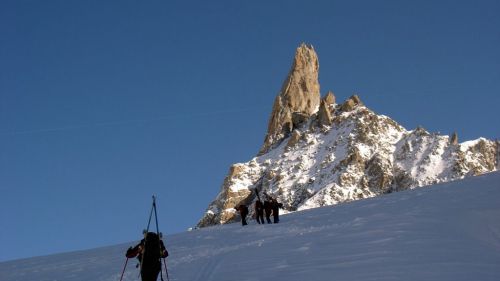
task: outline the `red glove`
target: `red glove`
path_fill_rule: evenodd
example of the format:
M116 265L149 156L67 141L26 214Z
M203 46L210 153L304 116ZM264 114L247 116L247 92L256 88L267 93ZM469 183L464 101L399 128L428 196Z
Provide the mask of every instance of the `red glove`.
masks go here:
M162 253L161 257L164 258L168 257L168 255L169 255L167 250L165 249L166 250L162 251Z
M127 251L126 253L126 257L128 258L132 258L137 256L139 252L139 249L138 248L134 248L130 247Z

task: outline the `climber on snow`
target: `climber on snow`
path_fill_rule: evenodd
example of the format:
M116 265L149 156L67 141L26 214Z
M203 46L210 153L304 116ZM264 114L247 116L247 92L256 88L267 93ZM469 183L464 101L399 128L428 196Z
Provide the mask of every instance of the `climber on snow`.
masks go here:
M264 224L264 208L263 203L259 200L258 199L255 203L255 213L256 219L259 225L260 224Z
M248 207L245 205L242 204L234 208L235 210L239 211L241 218L242 226L247 225L246 218L246 217L248 214Z
M270 224L272 223L270 218L272 211L272 204L269 198L267 197L264 202L264 206L263 204L266 220L268 224Z
M140 272L142 281L156 281L161 270L161 258L165 258L168 256L168 252L161 238L157 233L144 231L144 238L134 247L129 248L126 253L126 257L129 258L137 257L140 263Z
M272 198L271 200L271 204L272 212L274 220L274 223L279 223L279 209L282 208L283 208L283 204L278 202L275 198Z

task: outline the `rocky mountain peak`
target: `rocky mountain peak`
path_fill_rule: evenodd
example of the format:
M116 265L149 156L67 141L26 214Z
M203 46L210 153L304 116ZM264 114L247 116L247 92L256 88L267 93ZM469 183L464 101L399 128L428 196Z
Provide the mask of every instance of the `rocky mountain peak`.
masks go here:
M318 80L319 64L317 55L313 47L304 43L297 48L292 66L286 79L279 93L275 99L268 125L268 128L264 143L258 154L264 154L276 144L280 142L292 132L297 123L292 119L306 119L317 112L320 104L320 88Z
M342 103L337 104L332 91L320 100L318 77L318 60L313 48L303 44L297 50L292 68L275 101L265 142L259 154L248 162L233 165L224 181L220 192L198 223L199 227L232 222L239 218L233 207L242 204L250 206L257 200L256 190L275 198L283 204L285 213L366 198L384 194L486 173L500 169L500 142L482 138L460 143L456 134L449 136L429 132L420 126L412 130L407 130L389 117L377 114L364 105L357 95L352 96ZM254 208L249 208L252 216Z

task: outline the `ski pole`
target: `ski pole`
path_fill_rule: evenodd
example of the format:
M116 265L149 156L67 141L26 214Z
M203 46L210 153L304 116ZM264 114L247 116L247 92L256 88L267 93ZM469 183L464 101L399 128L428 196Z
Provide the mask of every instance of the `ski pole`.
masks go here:
M156 231L158 236L161 242L161 235L159 231L158 220L157 210L156 203L156 199L155 195L152 196L153 200L153 206L155 219L156 225ZM162 281L164 281L163 276L162 270L160 270L160 276ZM160 264L161 266L161 262L160 260ZM161 249L160 250L161 252Z
M164 281L163 276L162 270L160 270L161 281ZM161 266L161 262L160 260L160 264Z
M167 268L166 260L167 259L163 258L164 266L165 266L165 270L167 278L167 281L169 281L168 269Z
M128 261L129 258L127 256L126 260L121 276L120 281L122 281L124 274Z

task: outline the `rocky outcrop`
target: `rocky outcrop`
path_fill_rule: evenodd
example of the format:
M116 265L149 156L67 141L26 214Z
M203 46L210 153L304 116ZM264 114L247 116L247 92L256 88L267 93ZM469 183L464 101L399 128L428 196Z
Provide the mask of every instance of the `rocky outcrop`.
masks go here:
M332 113L334 109L335 99L335 95L334 97L333 92L329 91L328 93L321 101L318 113L318 120L321 126L330 126L332 123Z
M283 85L281 90L275 99L270 119L268 124L268 128L264 143L259 153L260 155L266 153L274 144L278 143L292 132L295 127L293 117L298 115L302 119L309 117L318 111L320 100L320 88L318 78L319 65L317 55L312 46L302 44L296 51L295 57L290 71Z
M329 91L323 99L322 99L325 104L331 109L332 109L336 102L336 99L334 93L331 91Z
M471 146L467 146L461 149L466 153L466 157L470 157L470 155L481 155L481 159L474 163L467 163L468 168L474 175L478 175L495 169L495 163L497 156L497 148L496 143L486 139L480 138L475 144Z
M248 204L249 200L253 199L251 190L245 186L245 188L238 188L238 183L245 180L249 171L248 165L236 164L231 166L228 174L224 180L221 191L215 200L211 203L210 207L206 212L203 218L198 222L198 226L201 227L233 221L237 215L233 208L241 204Z
M450 144L453 145L458 145L458 136L456 132L454 132L451 137L450 140Z
M294 130L287 144L288 149L289 148L294 146L299 142L302 135L301 134L299 130Z
M496 149L496 168L497 170L500 169L500 141L498 140L495 141Z
M362 105L362 103L360 99L357 95L353 95L348 99L341 105L340 110L346 112L353 110L356 106L361 105Z

